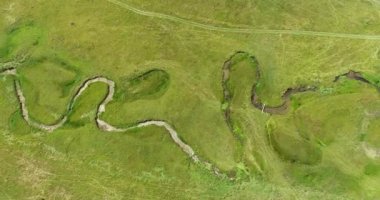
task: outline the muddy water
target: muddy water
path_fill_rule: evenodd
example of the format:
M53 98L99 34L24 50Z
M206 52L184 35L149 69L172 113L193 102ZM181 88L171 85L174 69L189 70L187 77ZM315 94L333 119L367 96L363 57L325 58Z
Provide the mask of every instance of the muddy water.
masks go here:
M256 64L256 82L253 83L251 94L251 102L254 107L266 113L273 114L281 115L282 114L286 114L289 109L291 102L291 96L298 93L309 92L317 91L318 87L316 86L298 86L293 88L289 88L285 91L281 97L283 101L280 105L276 106L272 106L266 105L261 102L260 98L257 93L257 84L261 77L260 64L254 56L250 56L251 61ZM230 78L232 61L231 63L232 58L238 54L249 54L246 52L238 51L229 58L224 64L222 69L223 73L222 79L222 83L224 98L224 102L230 103L232 98L231 93L227 87L227 83ZM350 79L356 80L368 84L373 85L368 80L364 78L360 72L350 70L349 72L339 75L335 77L334 82L336 82L342 77L346 77ZM230 111L229 107L224 111L224 115L229 126L231 126Z

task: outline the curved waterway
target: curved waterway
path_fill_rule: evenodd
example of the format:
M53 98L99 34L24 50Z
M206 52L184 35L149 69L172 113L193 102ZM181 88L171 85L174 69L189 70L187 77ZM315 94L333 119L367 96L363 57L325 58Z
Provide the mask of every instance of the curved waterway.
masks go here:
M178 132L167 122L163 120L146 120L125 128L116 127L101 119L101 115L106 111L107 104L112 101L115 93L115 85L114 81L102 76L93 77L86 80L79 86L69 103L65 112L58 121L52 124L45 124L35 121L30 117L26 101L20 82L17 78L17 71L15 67L0 70L0 75L10 75L14 76L14 87L19 104L23 119L31 126L38 129L48 132L51 132L63 126L67 122L69 114L72 112L74 105L78 99L89 86L95 83L103 83L107 85L107 94L101 101L97 108L95 120L97 127L101 130L107 132L125 132L133 129L151 126L163 127L169 134L173 142L180 147L183 152L194 162L200 164L211 171L218 176L224 176L217 167L210 163L199 158L191 146L190 146L180 139Z
M253 84L251 94L251 104L256 108L266 113L273 114L286 114L291 103L291 96L298 93L311 92L318 90L318 86L314 86L312 85L308 86L302 85L291 88L286 89L283 93L281 97L283 101L280 105L274 106L266 105L262 103L260 98L257 92L257 85L261 78L261 71L260 64L254 55L249 56L250 61L255 65L256 76L256 80ZM231 92L228 87L227 83L230 78L231 74L231 70L232 60L237 54L248 54L247 52L241 51L237 51L225 62L222 68L223 75L222 76L222 83L224 99L224 102L230 103L232 98ZM370 81L363 77L362 73L353 70L349 70L348 72L336 76L333 82L337 82L340 78L345 77L349 79L356 80L370 85L376 87L380 91L378 87L370 82ZM229 126L231 121L230 116L231 112L228 106L228 108L224 110L224 115Z
M95 83L102 83L107 85L107 94L101 101L97 108L95 119L96 124L99 129L106 132L125 132L133 129L151 126L155 126L163 128L168 132L173 142L194 162L200 164L211 171L218 176L226 176L217 167L210 163L199 158L191 146L181 140L177 131L167 122L163 120L147 120L139 122L135 125L124 128L116 127L101 119L101 115L105 112L107 104L112 101L115 93L115 82L103 76L98 76L87 79L79 86L70 101L65 112L58 121L52 124L45 124L35 121L30 117L26 101L20 82L17 77L17 71L16 67L9 67L0 70L0 75L9 76L14 76L14 87L19 104L23 119L31 126L47 132L51 132L61 127L67 122L69 114L72 112L74 105L78 99L89 86ZM258 83L261 77L260 65L255 56L249 56L249 59L255 64L256 76L256 80L252 86L251 97L251 102L254 107L264 112L271 114L284 114L286 113L291 102L291 96L298 93L317 90L319 88L315 86L300 86L293 88L289 88L282 94L283 103L277 106L267 106L262 103L256 91ZM222 70L223 75L222 82L224 101L229 105L233 97L227 85L228 80L230 79L232 60L235 55L241 53L247 54L247 52L238 51L225 61ZM372 85L379 89L368 80L364 78L360 72L350 70L349 72L336 76L333 82L337 82L341 77L345 77ZM231 112L229 106L224 111L226 122L231 130L233 129L231 119Z

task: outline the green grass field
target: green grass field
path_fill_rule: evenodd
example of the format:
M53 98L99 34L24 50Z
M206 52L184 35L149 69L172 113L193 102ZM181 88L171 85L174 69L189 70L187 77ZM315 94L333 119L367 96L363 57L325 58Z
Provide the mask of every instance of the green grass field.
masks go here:
M378 0L347 1L221 0L154 1L136 0L96 0L68 1L0 0L0 72L13 68L17 70L15 75L0 74L0 199L181 199L250 199L380 199L380 23L380 4ZM105 132L98 128L95 122L98 106L109 92L105 83L93 83L74 102L72 111L68 112L69 104L83 82L99 75L115 81L115 95L100 118L113 126L125 128L147 120L164 120L177 131L180 139L191 147L200 158L218 168L223 175L219 177L202 165L193 162L173 140L164 128L152 126L117 132ZM257 82L256 92L264 106L277 106L283 102L283 95L287 89L299 86L317 86L317 90L293 94L290 98L291 102L286 114L270 114L254 107L251 102L252 88ZM68 119L63 126L49 133L31 125L24 119L15 90L15 80L20 82L30 119L38 123L53 125L67 115ZM227 87L232 97L226 102L223 87L223 66L229 58L231 62ZM368 83L347 77L334 78L351 70L359 72ZM225 117L225 110L230 110L230 120ZM261 77L257 81L258 66Z

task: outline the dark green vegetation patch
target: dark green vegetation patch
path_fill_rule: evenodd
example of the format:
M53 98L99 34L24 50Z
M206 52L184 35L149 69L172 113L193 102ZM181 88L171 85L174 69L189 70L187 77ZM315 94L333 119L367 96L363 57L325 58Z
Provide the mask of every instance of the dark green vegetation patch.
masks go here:
M61 116L66 114L68 104L69 104L72 97L79 84L80 79L80 75L75 68L58 59L44 59L33 60L26 62L23 66L18 69L20 82L23 89L27 104L32 118L47 124L52 124L61 118Z
M5 37L5 42L2 44L0 44L0 61L6 61L14 58L18 56L19 57L26 56L31 53L32 49L36 47L41 42L42 36L42 31L31 22L18 26L16 26L10 29Z
M169 74L165 71L160 69L152 69L136 76L130 76L122 78L120 82L118 94L117 93L116 98L125 101L132 101L140 99L153 99L158 98L164 94L168 88L170 82L170 78Z
M144 0L44 1L2 0L0 4L0 70L17 68L16 76L12 70L0 76L0 199L206 199L250 200L255 199L380 199L380 131L380 102L379 87L380 47L379 1L283 0L223 0L215 1L185 0L148 1ZM178 137L191 147L199 158L220 169L221 176L196 164L175 143L165 128L152 126L138 128L123 132L104 132L95 123L96 109L107 94L107 81L91 84L74 105L70 99L85 80L101 76L115 82L115 94L100 118L114 127L123 128L150 119L164 120L178 132ZM31 117L34 121L52 124L67 113L69 119L65 125L49 133L30 127L22 116L14 88L14 80L20 81ZM229 77L225 79L226 65Z
M320 148L317 143L312 140L308 140L300 136L296 130L290 128L284 127L279 127L275 125L270 125L273 127L268 127L268 133L269 141L273 148L285 159L292 162L299 162L299 163L312 165L317 164L321 161L322 157L322 152ZM290 122L286 123L291 126Z

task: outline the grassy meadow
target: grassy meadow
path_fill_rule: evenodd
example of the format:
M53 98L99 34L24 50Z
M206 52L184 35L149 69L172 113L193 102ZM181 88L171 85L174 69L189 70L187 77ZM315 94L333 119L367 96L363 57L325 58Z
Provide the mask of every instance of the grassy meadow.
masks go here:
M34 0L0 0L0 70L16 66L17 76L0 76L0 199L232 199L380 199L380 39L370 39L365 36L380 34L380 3L376 0L319 1L249 0L189 0L185 1L105 0L60 1ZM100 83L93 84L77 99L72 112L66 113L69 102L83 81L99 75L112 79L116 85L115 97L107 106L102 119L117 127L126 127L144 120L165 120L174 127L184 142L192 147L199 157L213 164L229 177L236 177L235 181L214 176L210 171L192 162L172 140L164 128L146 127L119 133L102 132L95 124L96 109L107 93L107 85ZM318 91L295 94L291 98L291 105L286 115L271 115L253 107L250 100L252 87L256 82L260 83L257 92L263 104L274 106L282 104L282 95L287 89L302 85L317 85ZM63 127L48 133L29 126L22 117L14 86L15 78L20 81L31 119L44 124L53 124L67 114L68 120ZM232 97L229 105L233 130L229 128L223 113L227 106L223 100L222 71L223 63L233 56L228 84ZM360 71L371 85L344 77L334 82L335 77L351 70ZM220 27L256 30L249 33L237 33L226 30L202 28L192 22ZM256 80L256 64L249 59L251 55L257 59L260 69L260 80ZM177 17L188 21L165 20L162 14ZM348 34L357 34L361 38L352 38ZM296 34L301 30L310 31L306 34ZM281 34L275 30L291 30ZM321 37L317 32L330 33Z

